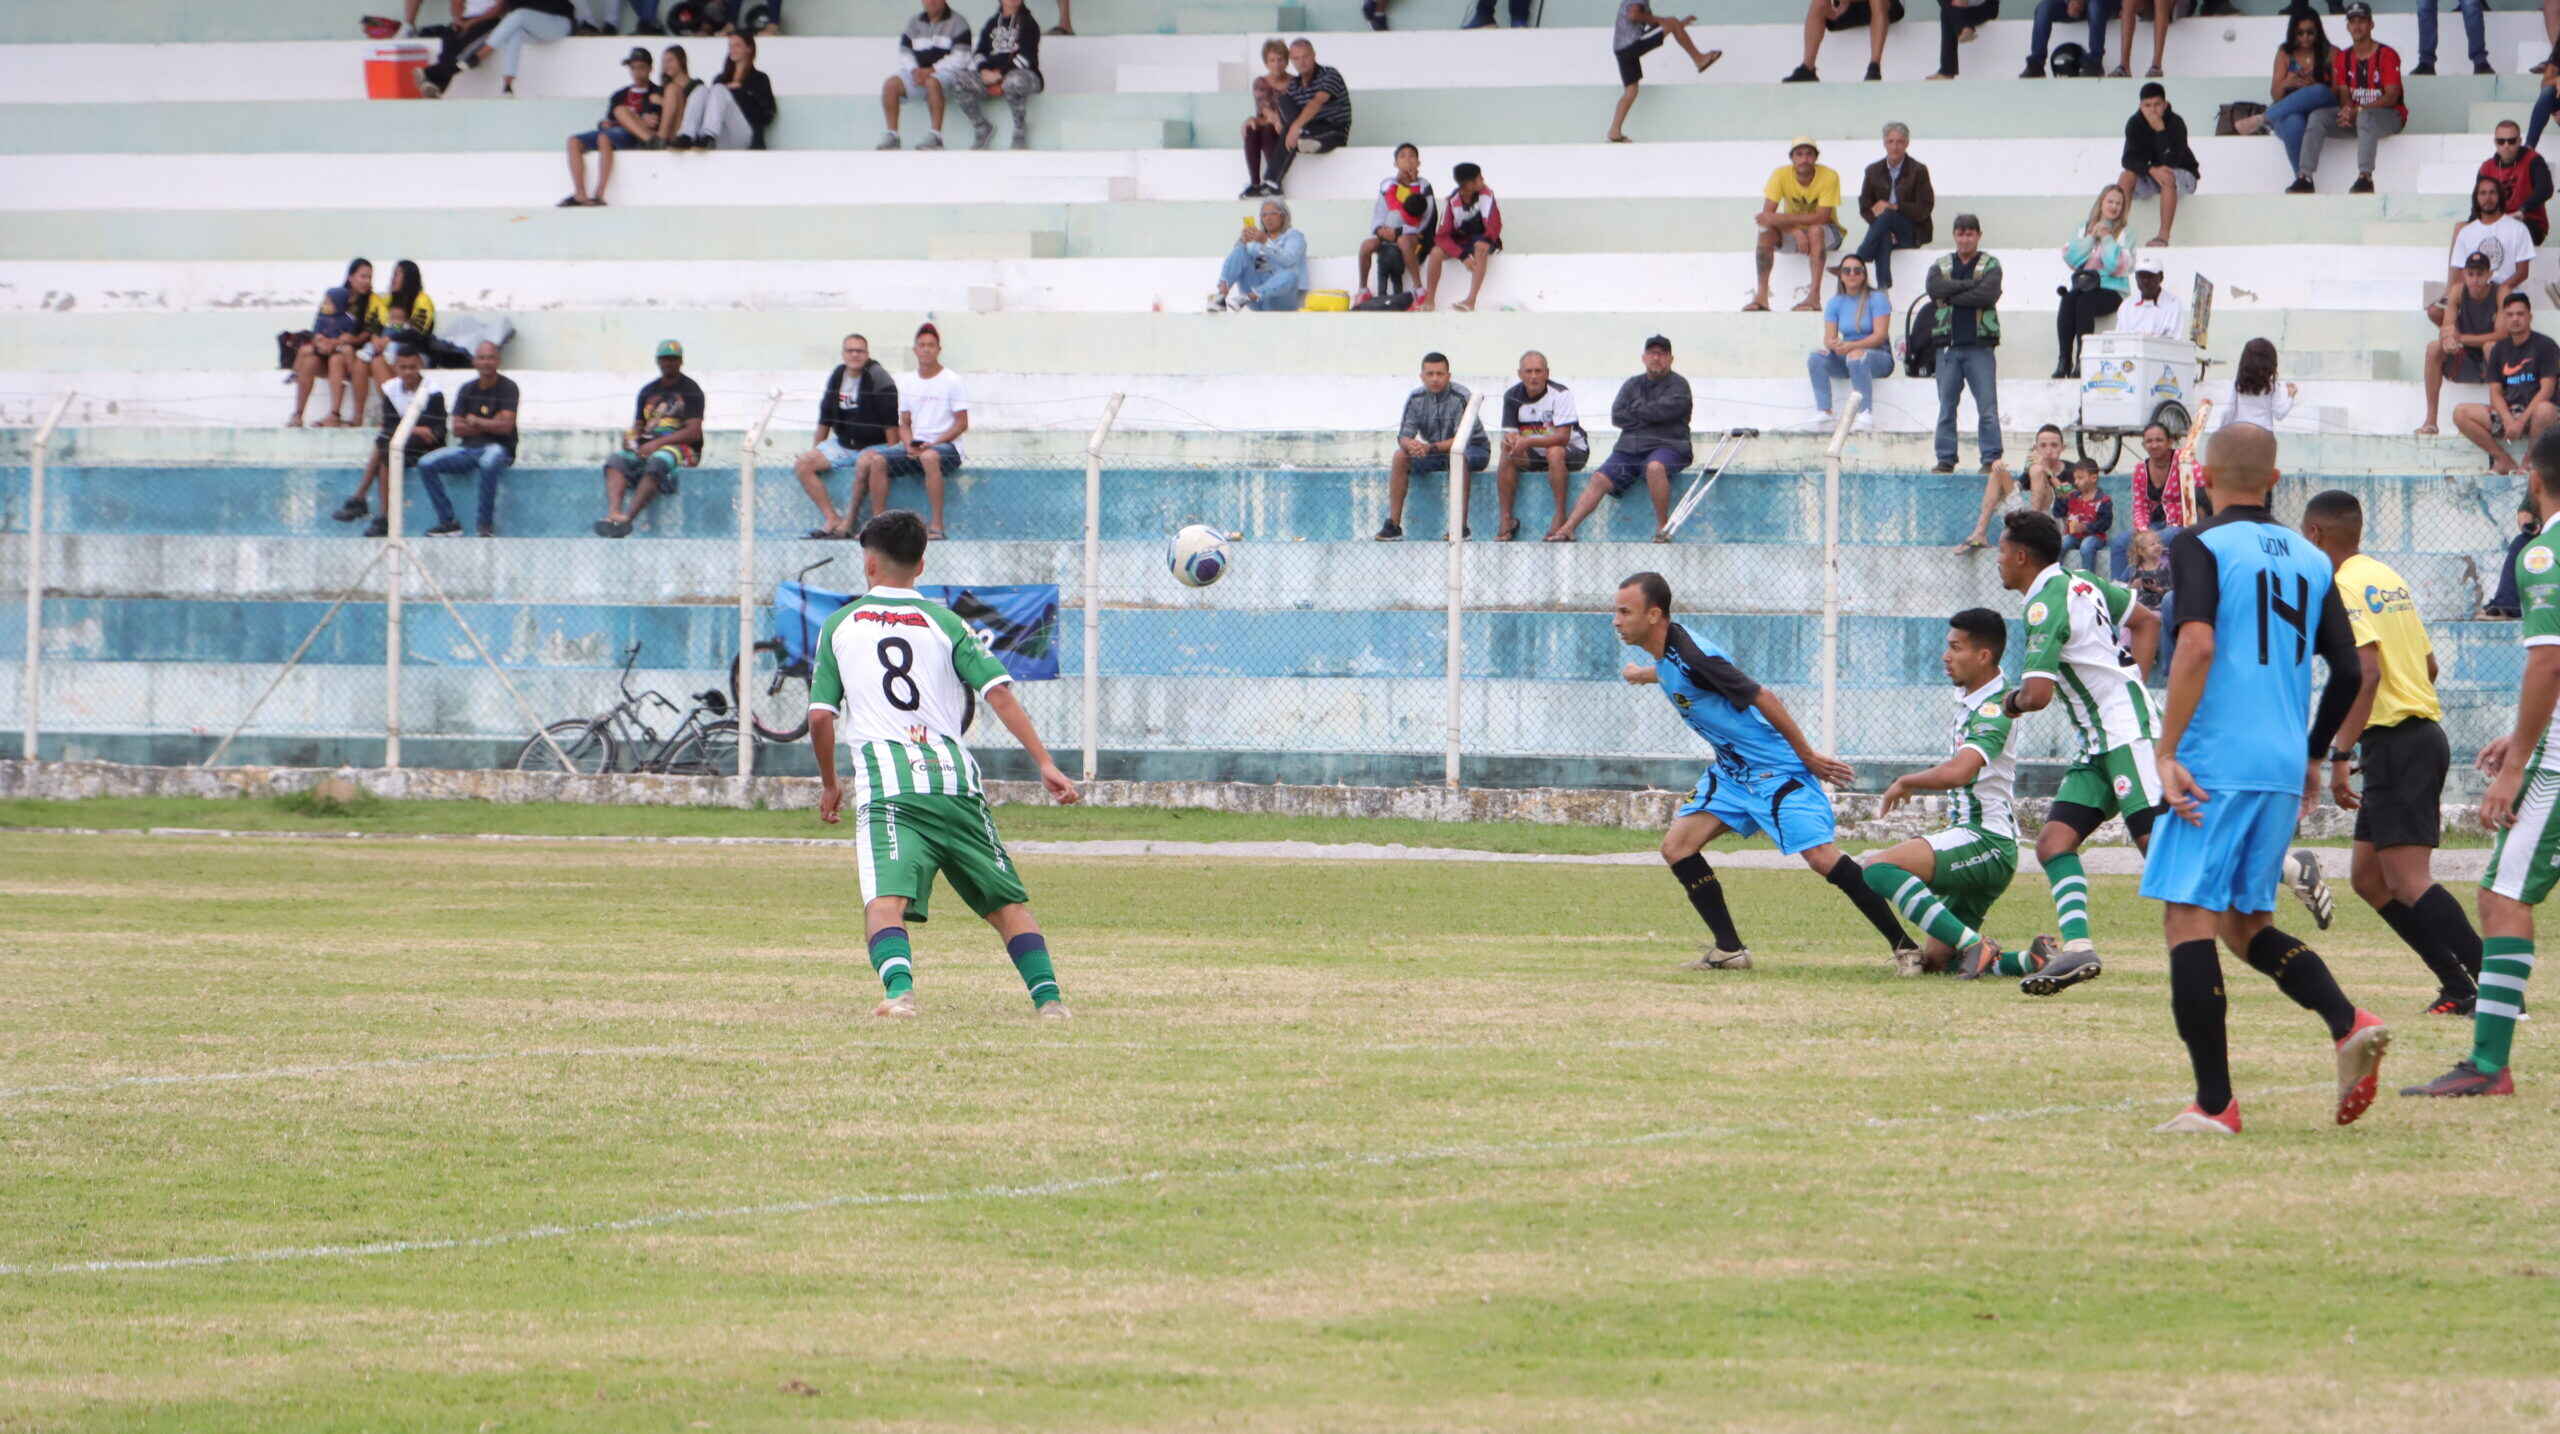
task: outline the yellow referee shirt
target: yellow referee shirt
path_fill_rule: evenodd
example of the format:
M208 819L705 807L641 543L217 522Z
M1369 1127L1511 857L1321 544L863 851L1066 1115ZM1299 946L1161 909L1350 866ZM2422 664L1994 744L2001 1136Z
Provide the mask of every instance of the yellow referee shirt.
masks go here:
M2441 704L2427 669L2432 645L2407 583L2392 568L2361 552L2339 566L2335 577L2357 646L2376 645L2382 676L2367 725L2378 729L2415 718L2441 719Z

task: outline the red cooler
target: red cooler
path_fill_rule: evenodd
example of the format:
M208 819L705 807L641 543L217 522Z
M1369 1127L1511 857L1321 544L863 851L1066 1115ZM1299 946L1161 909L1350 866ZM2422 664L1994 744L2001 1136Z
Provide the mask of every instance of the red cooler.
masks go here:
M420 72L436 58L435 46L415 41L394 41L368 44L364 63L367 95L374 99L420 99Z

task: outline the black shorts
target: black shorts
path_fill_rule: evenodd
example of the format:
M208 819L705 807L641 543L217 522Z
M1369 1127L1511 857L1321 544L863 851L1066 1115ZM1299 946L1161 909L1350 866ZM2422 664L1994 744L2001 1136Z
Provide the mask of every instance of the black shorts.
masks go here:
M1641 81L1643 57L1664 44L1667 38L1665 33L1658 32L1633 45L1615 52L1621 82L1625 85L1635 85Z
M1868 28L1873 14L1867 0L1857 0L1847 6L1838 18L1825 22L1828 31L1837 32ZM1891 0L1888 15L1888 24L1900 22L1906 14L1903 0Z
M2406 846L2437 847L2441 834L2441 797L2450 766L2449 742L2441 726L2431 719L2411 718L2384 728L2370 728L2361 736L2360 751L2363 778L2362 801L2354 826L2353 839L2380 847Z

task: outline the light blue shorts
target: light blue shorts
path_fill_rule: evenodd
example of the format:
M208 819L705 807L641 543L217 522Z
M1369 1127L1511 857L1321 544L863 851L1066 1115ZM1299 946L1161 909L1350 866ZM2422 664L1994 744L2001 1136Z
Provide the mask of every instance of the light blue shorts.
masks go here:
M2273 911L2299 812L2300 793L2243 791L2214 794L2201 808L2202 826L2191 825L2172 809L2155 824L2139 892L2144 898L2210 910L2258 913Z
M849 448L842 444L834 434L830 434L820 442L815 450L825 458L831 470L840 470L855 466L863 449Z
M1690 798L1677 809L1676 817L1709 814L1743 837L1767 834L1783 853L1793 855L1833 841L1836 836L1836 815L1825 792L1809 778L1774 775L1759 779L1713 768L1701 776Z

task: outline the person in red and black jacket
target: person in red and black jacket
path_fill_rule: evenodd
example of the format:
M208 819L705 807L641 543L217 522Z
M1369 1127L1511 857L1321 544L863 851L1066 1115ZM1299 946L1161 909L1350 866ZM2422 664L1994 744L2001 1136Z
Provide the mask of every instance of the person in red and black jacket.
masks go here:
M2346 20L2352 43L2336 53L2331 88L2340 101L2336 113L2313 121L2304 133L2298 178L2287 193L2310 193L2324 143L2329 137L2355 137L2358 142L2359 176L2347 191L2351 194L2373 194L2372 177L2381 138L2400 133L2407 123L2401 64L2396 50L2375 40L2371 4L2356 0L2347 7Z
M1496 198L1482 180L1480 166L1462 162L1453 169L1454 190L1443 209L1434 249L1429 258L1423 293L1413 308L1428 312L1438 294L1444 261L1456 258L1472 274L1468 297L1451 305L1454 311L1473 312L1486 278L1492 256L1502 249L1502 222Z
M2475 177L2492 179L2499 183L2504 209L2519 216L2538 247L2545 241L2548 231L2547 203L2555 189L2549 164L2537 153L2524 149L2521 128L2512 120L2499 122L2494 131L2494 155L2482 163Z

